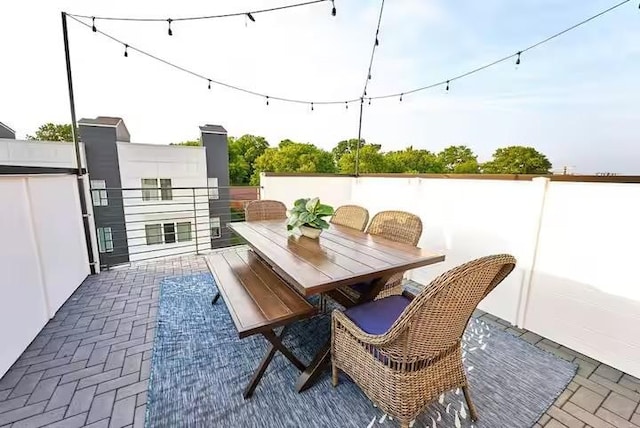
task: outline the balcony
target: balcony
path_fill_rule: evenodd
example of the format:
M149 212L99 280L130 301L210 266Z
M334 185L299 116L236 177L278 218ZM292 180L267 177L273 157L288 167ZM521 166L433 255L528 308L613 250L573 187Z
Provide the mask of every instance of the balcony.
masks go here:
M309 390L298 395L289 383L278 383L296 370L278 359L250 400L243 400L239 393L230 397L212 395L216 389L190 390L191 380L185 375L174 402L194 403L191 414L179 406L157 409L173 362L190 355L195 367L255 366L267 345L260 340L238 342L234 331L219 330L230 321L224 305L191 307L215 318L215 347L182 344L183 348L151 359L170 339L167 326L186 325L190 305L173 293L210 280L206 259L211 247L186 255L176 254L127 263L88 276L87 257L83 251L81 222L70 214L78 213L74 176L1 178L0 193L14 201L11 211L0 209L15 231L5 235L16 247L1 254L0 263L11 275L4 287L2 314L3 363L9 368L0 381L0 426L145 426L146 417L150 426L206 426L233 421L248 426L279 426L266 423L268 413L283 426L307 416L310 426L326 426L318 412L322 399L354 394L347 378L334 390L329 383L330 373ZM447 269L484 254L511 252L519 261L515 272L481 303L471 322L512 344L522 345L520 370L525 378L532 369L526 365L536 348L559 362L569 361L577 365L576 376L550 399L549 405L533 426L640 427L640 342L633 329L640 316L640 299L635 282L633 246L640 238L635 222L640 212L640 187L629 179L604 177L599 182L556 181L545 178L510 180L406 176L370 177L264 175L261 184L261 198L281 200L289 207L297 197L316 196L335 206L353 202L366 207L373 213L386 209L402 209L420 215L425 226L419 246L446 254L446 262L411 271L406 276L406 287L416 291ZM346 426L368 426L399 426L364 400L353 406L344 421ZM496 395L471 383L481 415L477 427L488 426L490 402L498 400L500 384L490 385ZM251 373L239 370L234 378L215 379L214 373L199 371L211 386L235 383L243 387ZM283 399L273 392L293 397L289 406L271 410L269 403ZM461 414L459 405L435 425L441 428ZM231 345L239 352L221 360L219 350ZM188 354L192 349L211 352L210 362L201 361L202 354ZM462 427L472 426L468 418L458 418ZM479 367L475 370L496 371L501 367ZM38 309L37 319L29 312Z

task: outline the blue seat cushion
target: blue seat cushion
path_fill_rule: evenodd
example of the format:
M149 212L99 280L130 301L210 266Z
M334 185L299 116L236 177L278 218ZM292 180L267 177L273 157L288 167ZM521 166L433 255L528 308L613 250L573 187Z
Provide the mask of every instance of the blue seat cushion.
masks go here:
M411 300L401 295L394 295L382 299L369 302L350 308L343 313L356 324L361 329L368 334L379 335L386 333L403 311L409 304Z

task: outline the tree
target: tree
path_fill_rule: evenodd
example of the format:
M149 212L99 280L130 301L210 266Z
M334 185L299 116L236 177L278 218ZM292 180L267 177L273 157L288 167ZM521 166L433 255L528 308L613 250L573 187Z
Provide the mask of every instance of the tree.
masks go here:
M332 153L334 157L336 164L338 164L343 155L350 153L355 154L357 147L358 139L351 139L347 140L342 140L332 149ZM368 144L374 147L379 151L381 148L381 146L377 144ZM367 145L364 139L361 140L360 148L361 148Z
M496 150L491 161L487 162L482 165L482 169L484 173L502 174L549 174L552 167L552 165L545 155L539 152L532 147L516 146L503 147Z
M380 173L385 172L385 161L384 156L380 151L380 145L366 145L361 147L359 153L359 173ZM354 151L343 154L338 162L338 169L340 173L347 174L355 174L355 169L356 153Z
M251 179L251 185L259 185L260 172L295 172L318 173L332 173L336 172L336 167L334 163L332 154L309 143L299 143L288 140L282 140L277 148L268 148L255 160L254 169Z
M71 124L62 124L46 123L38 128L34 136L28 135L27 138L33 140L69 142L73 141L72 129Z
M195 139L197 140L189 140L177 143L170 143L170 145L190 146L198 147L203 145L200 139Z
M443 167L438 157L429 151L422 149L416 150L411 145L404 150L388 152L384 155L385 167L385 172L398 173L443 173Z
M255 171L255 160L259 157L267 150L269 144L264 137L246 134L239 138L229 137L229 166L230 180L233 185L244 185L248 184Z
M469 147L462 145L457 146L450 146L446 148L437 155L444 168L444 172L451 173L479 173L479 165L477 161L477 157Z

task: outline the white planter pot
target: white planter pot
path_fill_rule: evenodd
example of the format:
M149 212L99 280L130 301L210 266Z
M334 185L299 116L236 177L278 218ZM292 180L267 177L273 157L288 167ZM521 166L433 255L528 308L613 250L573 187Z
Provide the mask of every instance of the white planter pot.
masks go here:
M312 239L318 239L322 231L322 229L318 229L306 226L300 226L300 230L302 235Z

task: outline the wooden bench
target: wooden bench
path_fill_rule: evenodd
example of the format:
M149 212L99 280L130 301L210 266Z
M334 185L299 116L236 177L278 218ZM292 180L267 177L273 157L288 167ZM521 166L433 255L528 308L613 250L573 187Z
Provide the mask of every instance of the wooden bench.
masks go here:
M220 296L222 296L241 339L256 334L261 334L270 342L270 346L243 393L245 399L251 396L264 374L276 351L280 351L289 361L302 372L306 367L283 345L281 340L288 326L295 321L308 318L316 313L317 309L291 288L266 264L249 249L241 248L211 254L206 257L207 263L214 277L218 291L211 304L216 304ZM284 327L278 336L273 330L278 327Z

